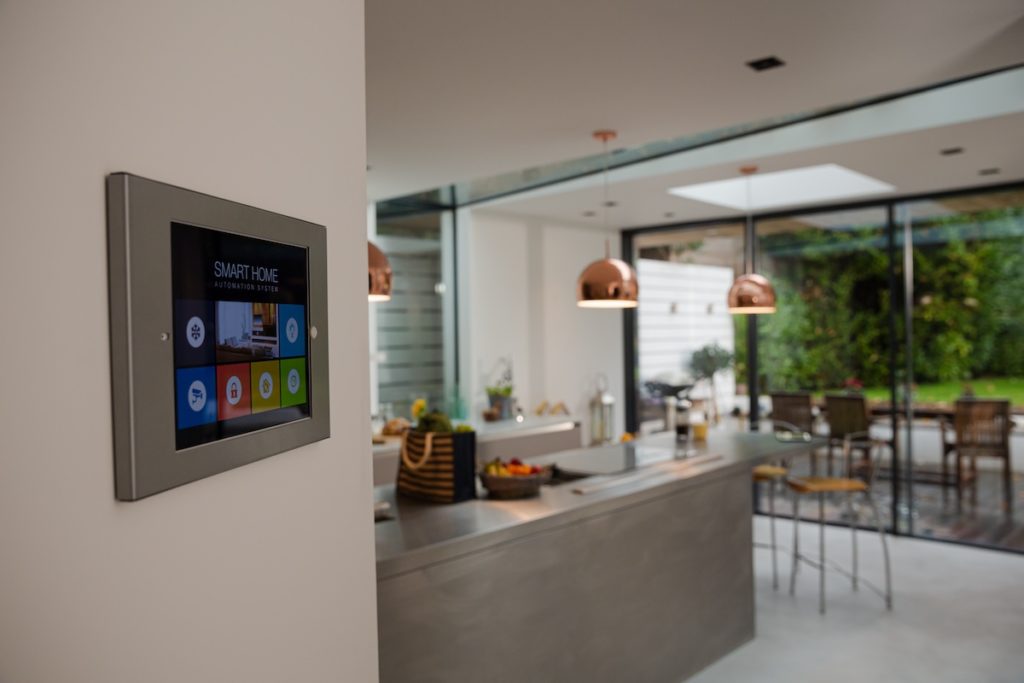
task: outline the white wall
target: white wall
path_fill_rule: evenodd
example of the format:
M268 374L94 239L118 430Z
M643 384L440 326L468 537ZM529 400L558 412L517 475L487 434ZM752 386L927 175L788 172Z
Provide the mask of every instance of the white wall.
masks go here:
M596 389L597 374L605 374L616 401L616 434L624 430L623 351L622 312L614 310L581 309L576 306L575 287L579 273L591 262L603 256L606 236L612 239L612 254L618 254L617 233L510 216L487 210L460 211L459 253L465 270L460 280L460 309L462 318L463 386L475 416L485 407L484 378L500 356L512 355L517 396L528 413L541 401L565 401L573 414L584 422L584 434L588 434L588 401Z
M468 269L468 279L459 281L460 306L470 327L468 339L460 339L460 347L465 355L462 382L471 414L477 418L486 404L485 385L497 379L496 364L500 358L511 358L516 394L526 410L532 408L533 392L531 385L530 333L531 319L535 314L530 309L527 262L527 231L525 226L502 218L473 211L469 220L459 220L459 227L464 240L459 246L459 259L465 259Z
M0 4L0 315L4 323L0 375L0 680L21 683L376 681L375 583L368 423L365 194L363 8L359 0L228 3L215 0L61 3L11 0ZM332 429L333 438L140 501L122 504L114 500L110 400L104 176L123 170L329 225Z

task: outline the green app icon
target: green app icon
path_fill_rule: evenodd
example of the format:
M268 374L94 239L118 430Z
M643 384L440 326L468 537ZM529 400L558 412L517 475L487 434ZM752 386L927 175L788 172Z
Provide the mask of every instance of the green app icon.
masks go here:
M306 358L281 359L280 366L281 404L284 407L306 404L307 400Z

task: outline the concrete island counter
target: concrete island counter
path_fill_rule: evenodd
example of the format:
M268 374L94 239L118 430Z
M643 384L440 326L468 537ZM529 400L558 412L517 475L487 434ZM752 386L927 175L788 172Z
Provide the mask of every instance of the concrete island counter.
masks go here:
M393 485L377 487L376 499L391 501L394 518L376 524L380 673L382 681L660 681L678 683L754 637L754 608L751 525L752 503L750 469L763 461L806 454L817 443L781 442L769 434L710 432L708 442L683 452L668 435L629 444L571 450L530 459L530 463L555 463L567 474L565 483L544 487L537 498L513 501L481 499L448 506L426 504L395 497Z

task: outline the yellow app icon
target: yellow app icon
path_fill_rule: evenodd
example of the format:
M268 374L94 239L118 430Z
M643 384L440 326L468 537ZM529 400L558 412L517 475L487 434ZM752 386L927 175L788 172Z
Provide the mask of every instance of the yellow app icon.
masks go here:
M254 413L276 409L281 407L281 397L279 361L264 361L251 363L251 387L252 409Z

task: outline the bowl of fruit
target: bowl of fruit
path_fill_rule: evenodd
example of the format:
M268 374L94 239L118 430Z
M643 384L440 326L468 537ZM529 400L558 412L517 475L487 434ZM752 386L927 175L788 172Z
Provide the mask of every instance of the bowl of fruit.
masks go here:
M518 459L513 459L507 462L496 459L487 463L479 475L482 484L492 498L505 499L525 498L538 495L541 485L550 481L552 474L552 468L525 464Z

